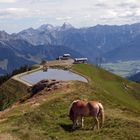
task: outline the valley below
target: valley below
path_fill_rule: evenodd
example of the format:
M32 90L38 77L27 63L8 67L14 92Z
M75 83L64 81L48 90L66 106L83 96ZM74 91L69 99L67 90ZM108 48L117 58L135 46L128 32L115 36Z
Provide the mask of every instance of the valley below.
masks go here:
M102 64L102 67L107 70L113 73L123 77L128 77L137 73L140 72L140 60L135 60L137 61L122 61L114 63L108 63Z

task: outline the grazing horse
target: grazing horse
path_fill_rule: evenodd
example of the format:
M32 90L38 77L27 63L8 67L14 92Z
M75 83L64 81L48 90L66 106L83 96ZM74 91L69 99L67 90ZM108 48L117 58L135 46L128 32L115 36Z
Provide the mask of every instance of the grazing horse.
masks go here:
M95 126L96 124L98 130L100 126L101 128L104 122L104 109L101 103L97 102L98 101L93 101L79 100L75 100L75 102L74 100L70 106L68 115L70 119L71 121L72 119L73 124L72 129L75 129L77 124L78 118L79 116L81 119L81 124L83 128L84 124L84 118L82 117L87 117L89 116L94 118L96 123ZM99 124L99 118L98 120L99 115L101 118L101 124Z

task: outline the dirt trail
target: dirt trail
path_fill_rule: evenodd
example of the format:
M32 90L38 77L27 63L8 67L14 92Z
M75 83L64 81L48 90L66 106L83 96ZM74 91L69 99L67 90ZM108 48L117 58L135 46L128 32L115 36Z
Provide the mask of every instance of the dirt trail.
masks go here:
M48 66L53 66L57 65L64 66L71 66L73 64L74 60L72 59L68 59L70 60L58 60L48 61L47 65L48 63Z
M2 133L4 134L0 134L0 140L20 140L20 139L15 137L8 133Z

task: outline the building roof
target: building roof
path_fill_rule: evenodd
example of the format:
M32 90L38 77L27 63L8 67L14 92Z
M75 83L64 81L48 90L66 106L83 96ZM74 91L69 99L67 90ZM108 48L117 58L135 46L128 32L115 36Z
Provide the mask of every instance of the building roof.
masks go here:
M70 54L65 54L62 56L66 57L70 57Z
M88 61L88 58L75 58L75 61Z

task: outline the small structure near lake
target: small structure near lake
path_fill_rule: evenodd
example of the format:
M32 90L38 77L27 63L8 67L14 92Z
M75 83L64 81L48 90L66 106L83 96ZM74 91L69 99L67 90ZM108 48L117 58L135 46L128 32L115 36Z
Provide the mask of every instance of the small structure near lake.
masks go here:
M43 67L43 71L47 71L49 67L48 64L44 64Z
M56 59L59 60L67 60L71 59L71 55L69 54L65 54L62 56L60 56Z

